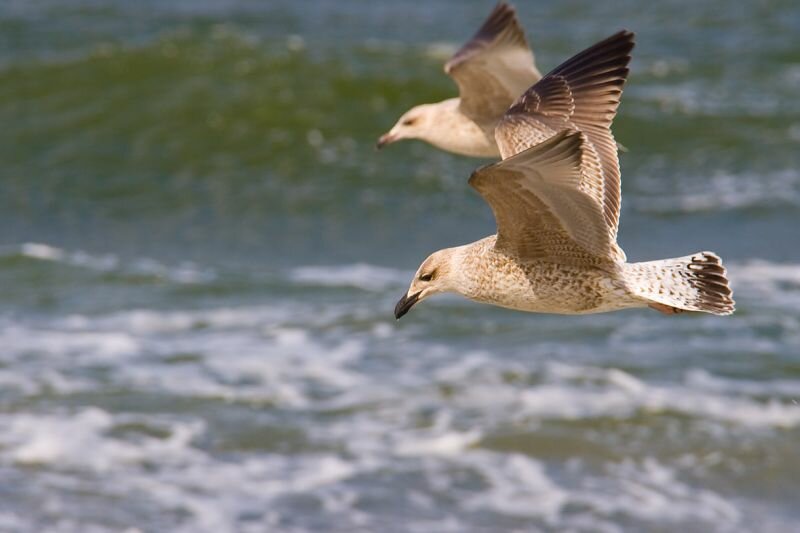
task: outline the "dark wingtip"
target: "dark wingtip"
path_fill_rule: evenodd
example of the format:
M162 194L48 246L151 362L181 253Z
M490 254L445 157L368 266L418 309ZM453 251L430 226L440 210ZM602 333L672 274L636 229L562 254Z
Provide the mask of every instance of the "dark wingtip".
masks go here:
M474 38L490 41L500 34L512 25L516 25L521 32L521 28L516 18L516 10L514 6L508 3L502 1L497 3L492 11L485 21L476 33Z
M564 115L575 113L578 109L568 109L572 106L576 106L585 98L592 100L592 96L599 91L617 92L619 98L628 76L635 34L629 30L623 29L576 54L562 63L523 93L508 109L507 115L524 114L536 111L546 98L548 107L556 106Z
M469 57L471 53L496 40L528 47L528 43L523 29L516 16L516 10L511 4L501 1L496 4L492 11L471 39L458 50L447 62L444 67L445 72L450 74L453 68Z

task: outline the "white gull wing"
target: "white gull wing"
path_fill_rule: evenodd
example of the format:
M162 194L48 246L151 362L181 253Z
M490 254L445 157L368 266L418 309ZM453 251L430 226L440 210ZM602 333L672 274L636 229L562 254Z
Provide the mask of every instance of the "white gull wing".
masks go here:
M495 8L475 35L454 54L444 67L445 72L453 78L458 86L460 95L459 108L463 114L480 124L492 124L499 119L520 94L541 77L534 63L534 57L512 6L501 1Z
M596 266L623 261L613 233L606 223L603 211L603 178L601 169L584 133L574 130L565 130L546 141L497 163L482 167L473 173L468 182L484 197L492 209L497 223L496 249L521 261L537 260L563 264Z

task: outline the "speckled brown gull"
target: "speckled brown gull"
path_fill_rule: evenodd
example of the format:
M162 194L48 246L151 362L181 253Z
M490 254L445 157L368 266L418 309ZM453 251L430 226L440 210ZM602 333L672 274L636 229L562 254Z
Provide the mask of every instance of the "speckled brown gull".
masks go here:
M445 65L445 72L453 78L459 89L459 96L436 103L419 105L406 112L391 130L379 139L378 148L402 139L420 139L444 150L464 155L479 157L498 157L499 153L494 137L494 128L503 114L522 92L542 77L535 65L533 53L528 44L513 7L501 1L495 8L478 31Z
M401 318L417 303L437 293L453 292L476 301L523 311L568 314L585 314L648 306L667 314L693 310L726 316L734 311L732 295L720 258L711 252L699 252L686 257L629 264L616 242L616 229L607 219L605 186L607 182L600 159L587 134L569 128L541 143L474 172L469 181L491 207L497 221L497 234L466 245L440 250L428 257L419 268L408 290L395 307L395 318ZM523 120L518 127L527 127Z

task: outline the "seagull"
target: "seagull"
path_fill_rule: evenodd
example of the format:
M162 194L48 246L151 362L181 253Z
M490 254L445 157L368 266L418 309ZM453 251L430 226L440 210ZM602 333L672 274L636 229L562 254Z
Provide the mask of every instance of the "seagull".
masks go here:
M454 292L474 301L521 311L563 314L588 314L647 306L668 315L694 310L719 315L731 315L735 307L724 266L716 253L705 251L682 257L630 264L616 240L620 208L620 175L616 144L609 128L617 110L628 70L634 34L623 30L556 68L522 94L500 120L495 136L503 159L474 171L468 182L491 206L497 225L497 233L472 243L436 251L420 265L408 289L393 310L398 320L418 303L437 293Z
M459 96L436 103L419 105L402 115L390 131L380 137L377 144L379 148L402 139L420 139L446 151L468 156L498 158L500 154L494 136L495 127L505 112L521 93L542 77L534 62L534 57L513 7L500 1L474 36L451 57L444 66L444 71L453 78L459 88Z

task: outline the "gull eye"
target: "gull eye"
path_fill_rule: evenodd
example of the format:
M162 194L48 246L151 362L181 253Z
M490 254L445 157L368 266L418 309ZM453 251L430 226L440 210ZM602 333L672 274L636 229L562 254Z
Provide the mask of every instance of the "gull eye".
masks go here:
M433 276L433 273L427 273L429 274L424 274L420 275L419 280L424 282L428 282L432 280Z
M402 125L406 126L410 126L414 124L416 122L416 118L409 118L402 121Z

